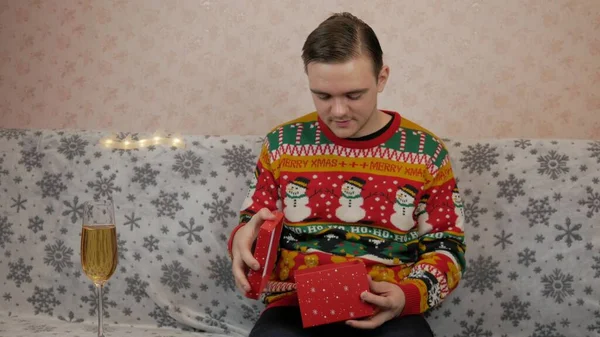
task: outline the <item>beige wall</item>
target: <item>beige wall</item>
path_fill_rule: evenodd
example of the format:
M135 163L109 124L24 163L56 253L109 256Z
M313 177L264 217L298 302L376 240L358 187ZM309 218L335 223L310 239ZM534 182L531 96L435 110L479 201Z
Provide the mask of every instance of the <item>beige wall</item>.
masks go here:
M300 58L300 49L307 34L332 11L348 10L367 21L379 35L391 73L390 83L380 98L380 107L397 110L441 136L480 137L533 137L600 138L600 0L471 0L376 1L162 0L0 0L0 126L9 127L105 129L119 131L168 131L192 134L262 134L275 124L313 110Z

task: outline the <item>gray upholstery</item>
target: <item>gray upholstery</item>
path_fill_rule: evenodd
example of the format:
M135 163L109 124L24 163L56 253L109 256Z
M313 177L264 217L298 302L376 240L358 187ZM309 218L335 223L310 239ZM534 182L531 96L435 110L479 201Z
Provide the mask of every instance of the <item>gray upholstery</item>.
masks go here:
M115 202L120 259L117 271L105 287L105 307L106 336L209 336L213 333L236 336L246 335L263 306L236 293L226 250L226 238L237 221L237 212L243 200L261 142L260 136L184 137L186 149L175 149L164 146L128 151L104 148L98 141L107 134L102 132L0 129L0 336L92 336L96 321L95 294L90 282L82 272L79 255L82 203L86 200L113 198ZM600 336L600 140L446 140L465 200L468 269L459 288L438 308L427 314L437 336L452 337L521 336L525 337Z

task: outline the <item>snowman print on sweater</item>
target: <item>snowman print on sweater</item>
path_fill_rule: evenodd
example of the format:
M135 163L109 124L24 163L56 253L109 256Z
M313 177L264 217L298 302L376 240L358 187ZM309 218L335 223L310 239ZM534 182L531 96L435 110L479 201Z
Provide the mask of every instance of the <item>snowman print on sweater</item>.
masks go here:
M287 184L286 189L284 202L285 206L283 211L287 220L291 222L300 222L311 216L311 208L308 206L309 202L309 198L307 195L307 187L310 180L304 177L299 177Z
M364 218L367 212L363 209L364 199L361 195L365 181L362 179L357 177L353 177L343 183L342 188L341 196L339 199L340 206L336 209L336 215L341 221L352 223L358 222Z
M394 212L391 216L390 221L395 227L403 231L408 231L414 227L413 213L414 209L415 198L418 191L416 188L407 184L398 188L396 195L394 205Z
M256 167L254 171L254 175L251 181L250 180L250 185L246 196L242 204L242 210L244 210L250 207L254 203L253 200L253 196L256 190L256 186L258 181L259 171L258 167Z
M456 220L456 225L454 225L464 231L464 223L465 219L464 208L463 202L457 187L456 186L453 190L452 196L453 204L454 202L455 213L457 217Z
M429 198L427 194L422 196L418 204L415 213L416 218L417 216L418 233L420 236L430 232L434 228L429 222L429 215L426 209Z

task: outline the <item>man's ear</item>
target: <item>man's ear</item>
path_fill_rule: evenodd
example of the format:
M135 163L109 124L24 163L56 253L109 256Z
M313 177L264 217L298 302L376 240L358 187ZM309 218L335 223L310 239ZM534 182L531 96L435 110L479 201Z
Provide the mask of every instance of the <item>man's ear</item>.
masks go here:
M379 93L383 91L389 77L390 70L389 66L383 64L382 68L379 73L377 79L377 90Z

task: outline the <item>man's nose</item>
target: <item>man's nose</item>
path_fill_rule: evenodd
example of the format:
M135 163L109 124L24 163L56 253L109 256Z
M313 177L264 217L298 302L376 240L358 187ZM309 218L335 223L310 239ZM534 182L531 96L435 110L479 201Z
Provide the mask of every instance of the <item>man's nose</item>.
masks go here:
M333 102L332 111L332 115L336 117L342 117L346 115L348 110L347 106L344 101L343 99L336 98Z

